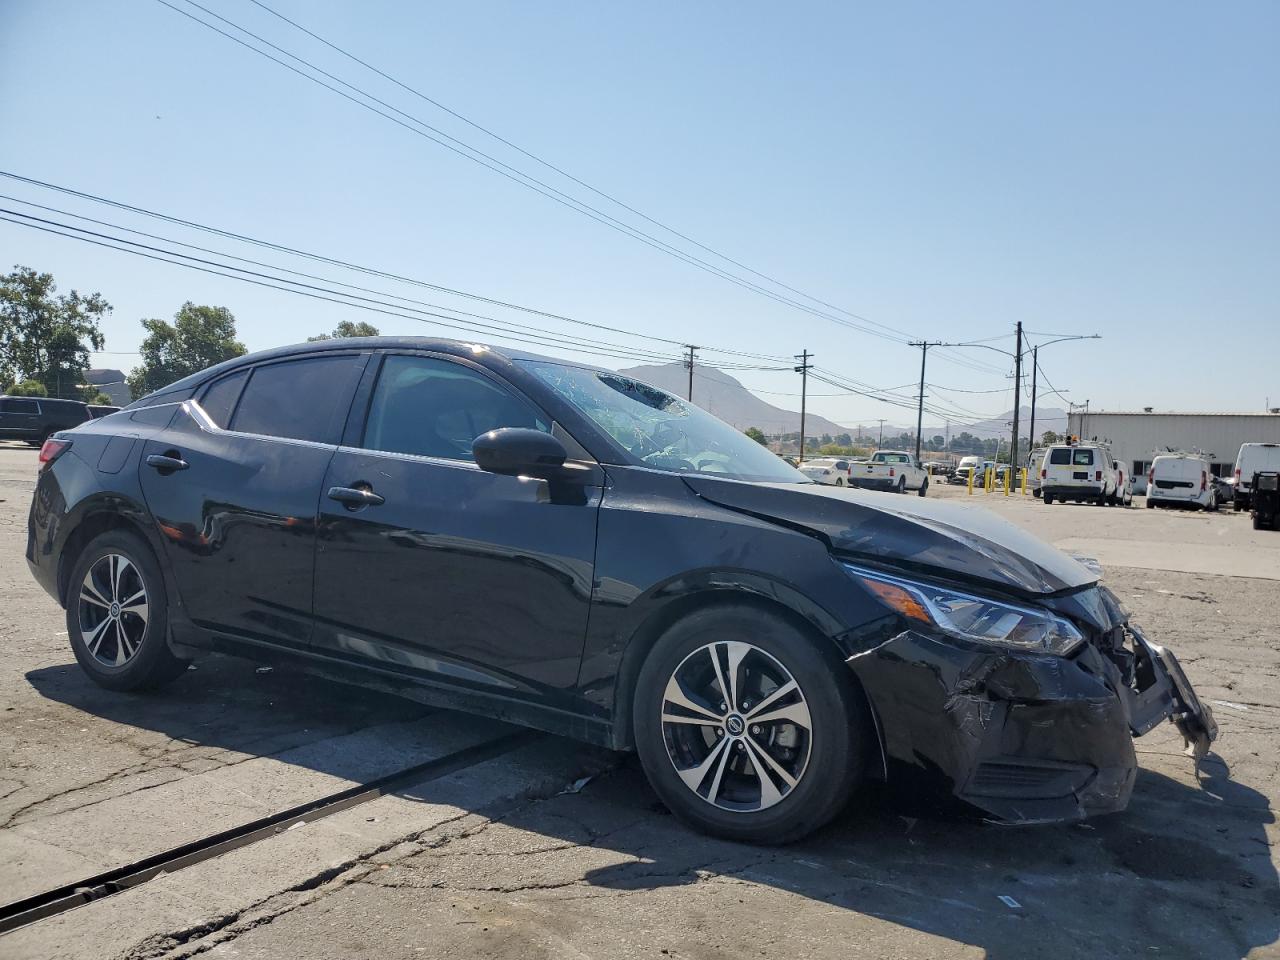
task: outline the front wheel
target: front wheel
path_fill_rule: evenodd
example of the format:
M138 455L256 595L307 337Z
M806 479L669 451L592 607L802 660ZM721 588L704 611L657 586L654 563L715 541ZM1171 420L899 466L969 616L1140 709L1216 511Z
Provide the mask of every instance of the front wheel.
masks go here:
M840 487L844 487L844 482L843 478L838 478L835 482L835 486Z
M752 606L705 608L680 621L658 640L644 663L637 684L633 715L637 752L654 790L676 816L698 829L730 840L779 845L795 840L830 822L843 808L859 783L872 734L867 707L847 668L834 653L783 620Z
M90 542L76 561L69 580L66 620L69 638L78 663L94 682L110 690L131 691L161 685L184 672L187 664L173 655L167 643L167 597L161 571L149 548L138 536L124 531L116 530L103 533Z
M1050 505L1054 502L1052 495L1045 494L1042 497L1043 504Z

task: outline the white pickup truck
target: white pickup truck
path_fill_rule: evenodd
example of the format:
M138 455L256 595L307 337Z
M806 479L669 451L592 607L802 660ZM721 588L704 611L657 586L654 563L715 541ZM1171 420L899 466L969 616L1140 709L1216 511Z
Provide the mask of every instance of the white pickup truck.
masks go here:
M857 487L903 493L909 490L918 492L919 496L926 496L929 481L928 473L911 453L900 451L885 450L875 452L869 460L853 462L849 484Z

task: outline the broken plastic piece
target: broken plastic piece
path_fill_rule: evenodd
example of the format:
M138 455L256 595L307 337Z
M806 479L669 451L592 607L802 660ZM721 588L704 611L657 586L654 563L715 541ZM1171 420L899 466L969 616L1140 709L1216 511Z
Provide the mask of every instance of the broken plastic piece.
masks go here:
M1017 900L1010 896L1006 895L998 895L998 899L1011 909L1021 909L1021 905Z

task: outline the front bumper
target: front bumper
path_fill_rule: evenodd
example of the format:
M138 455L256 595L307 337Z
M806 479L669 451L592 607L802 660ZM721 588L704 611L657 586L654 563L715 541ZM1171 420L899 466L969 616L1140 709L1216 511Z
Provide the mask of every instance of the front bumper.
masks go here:
M1102 644L1087 644L1068 659L963 648L944 638L910 629L848 659L874 709L884 752L885 772L891 787L907 796L947 797L986 818L1007 823L1065 822L1126 808L1138 769L1132 740L1168 718L1177 724L1196 756L1203 756L1218 733L1210 709L1199 700L1173 654L1149 642L1137 628L1117 627L1105 642L1116 646L1106 653Z

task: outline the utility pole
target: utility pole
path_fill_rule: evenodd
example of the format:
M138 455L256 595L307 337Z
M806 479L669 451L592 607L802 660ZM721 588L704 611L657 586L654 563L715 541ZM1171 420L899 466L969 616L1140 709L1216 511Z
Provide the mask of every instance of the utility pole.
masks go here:
M879 439L878 443L877 448L878 449L883 447L883 426L886 420L882 419L879 419Z
M803 463L805 440L806 400L807 388L807 372L813 366L809 362L811 355L806 348L801 355L796 355L796 359L802 362L793 369L802 375L799 450L798 463Z
M1033 368L1031 390L1029 439L1030 449L1034 449L1036 444L1035 433L1035 421L1037 397L1038 346L1032 348L1033 362Z
M1010 476L1016 480L1018 467L1019 443L1019 428L1021 391L1022 349L1022 322L1018 321L1016 325L1014 405L1012 424L1012 435L1010 453Z
M916 440L915 458L919 462L921 453L921 440L925 376L927 353L928 348L932 346L945 346L942 342L913 341L907 345L922 348L922 356Z
M698 347L691 345L685 345L688 352L684 363L688 371L688 376L687 399L691 402L692 398L695 352Z

